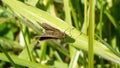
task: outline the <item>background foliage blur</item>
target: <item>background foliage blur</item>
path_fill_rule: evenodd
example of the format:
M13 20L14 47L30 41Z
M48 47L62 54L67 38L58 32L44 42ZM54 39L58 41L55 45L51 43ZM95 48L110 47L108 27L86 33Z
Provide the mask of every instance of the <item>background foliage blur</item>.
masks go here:
M70 60L69 54L70 50L67 45L68 45L65 41L64 43L64 39L61 40L63 41L62 44L60 40L57 40L57 44L55 40L51 41L51 40L46 42L36 43L35 44L33 43L39 40L37 38L36 40L37 33L31 29L22 24L20 24L21 20L22 19L17 18L17 17L9 7L0 1L0 45L9 53L16 54L14 55L25 57L27 52L23 52L25 49L25 39L30 39L26 41L28 45L36 46L33 49L32 55L34 59L31 59L35 62L43 64L56 66L57 68L61 68L62 65L65 68L69 67ZM120 9L120 0L96 0L95 11L95 33L108 43L116 50L119 52L120 46L119 47L120 43L119 41L120 39L120 25L119 27L120 21L120 13L119 15ZM38 8L48 12L62 19L63 20L65 20L65 12L66 10L64 6L64 1L62 0L20 0L22 2L26 4L31 5ZM72 25L78 29L78 30L82 31L84 22L84 0L69 0L70 11L71 15ZM95 56L95 64L94 62L95 68L111 68L111 66L115 68L119 68L120 66L112 62L110 62L98 56ZM83 68L81 67L86 67L88 61L87 60L87 53L81 50L79 58L77 61L77 63L76 68L78 67ZM0 68L6 68L11 67L11 63L6 62L1 60L0 63ZM88 9L88 17L89 15L89 6L87 7ZM43 48L42 48L41 45L47 46ZM24 68L21 64L19 66ZM29 21L25 20L23 21L27 22ZM2 53L2 51L0 48L0 52ZM41 58L40 58L42 54L42 61ZM44 56L43 54L40 53L44 53ZM99 16L102 15L102 17ZM22 37L25 36L25 38Z

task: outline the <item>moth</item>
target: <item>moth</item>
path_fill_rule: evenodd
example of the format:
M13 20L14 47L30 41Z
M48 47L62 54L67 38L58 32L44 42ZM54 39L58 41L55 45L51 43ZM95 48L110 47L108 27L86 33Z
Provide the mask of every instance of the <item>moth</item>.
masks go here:
M66 37L66 34L55 28L45 23L40 24L41 27L45 29L45 33L43 33L40 37L41 42L43 40L56 39L62 39Z

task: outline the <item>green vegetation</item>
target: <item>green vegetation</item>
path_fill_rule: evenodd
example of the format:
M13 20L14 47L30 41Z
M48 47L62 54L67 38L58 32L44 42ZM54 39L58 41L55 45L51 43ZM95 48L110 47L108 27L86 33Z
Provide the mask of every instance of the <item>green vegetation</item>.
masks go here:
M120 61L119 44L120 44L119 40L120 36L119 37L120 32L119 30L120 14L119 16L120 8L120 1L118 0L113 0L115 1L109 0L97 0L96 2L93 0L88 1L86 0L74 0L76 1L70 0L23 0L4 0L0 1L0 68L8 68L12 67L17 68L26 68L24 67L33 68L94 68L120 68ZM55 31L52 34L42 35L46 33L51 33L51 31ZM40 36L42 38L43 35L46 40L40 40ZM50 26L43 26L41 25L46 24ZM57 31L59 33L54 33ZM53 39L48 39L48 38L52 38Z

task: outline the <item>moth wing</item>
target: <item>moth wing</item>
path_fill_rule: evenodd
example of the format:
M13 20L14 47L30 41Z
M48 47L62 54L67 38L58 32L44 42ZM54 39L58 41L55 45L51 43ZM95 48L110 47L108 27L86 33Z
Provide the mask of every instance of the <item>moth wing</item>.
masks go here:
M60 31L57 29L56 29L53 27L45 23L43 23L39 25L44 28L46 30L56 31Z

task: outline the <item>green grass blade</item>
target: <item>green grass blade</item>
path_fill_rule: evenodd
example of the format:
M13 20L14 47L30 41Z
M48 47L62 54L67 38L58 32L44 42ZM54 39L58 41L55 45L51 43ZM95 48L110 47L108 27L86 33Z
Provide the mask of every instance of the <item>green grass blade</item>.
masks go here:
M47 66L39 64L32 62L29 61L24 59L18 58L17 56L10 54L9 54L12 59L14 59L15 64L17 64L28 67L33 68L49 68L51 67ZM1 60L5 61L10 62L6 56L2 53L0 53L0 60Z
M90 0L89 4L90 2L90 16L89 19L90 17L89 27L88 38L89 40L88 41L88 46L89 44L88 48L89 46L88 51L88 68L94 68L94 32L95 18L95 0Z
M0 43L0 50L2 50L5 55L5 57L7 57L11 64L16 68L17 68L17 66L12 59L7 52L2 46Z
M71 61L69 65L69 68L76 68L78 59L79 57L80 51L76 50L72 57Z

